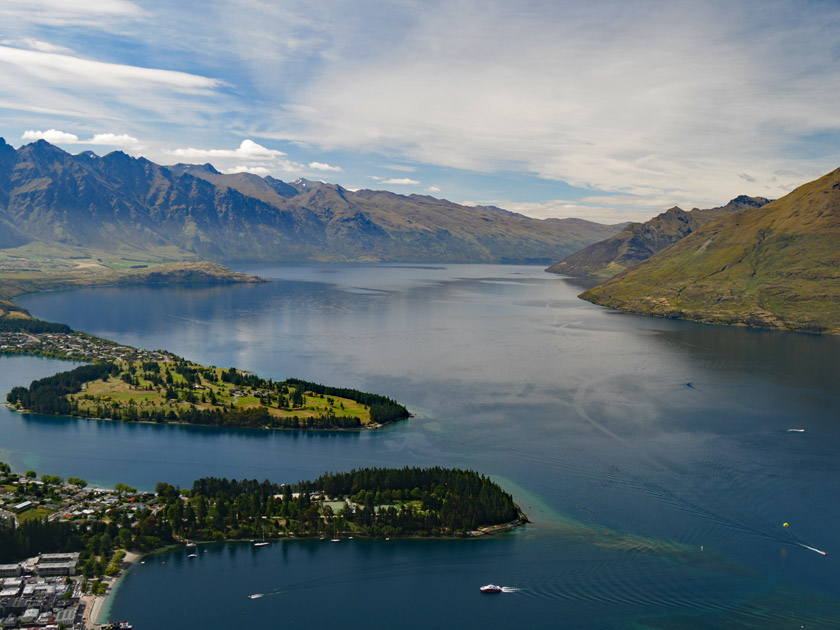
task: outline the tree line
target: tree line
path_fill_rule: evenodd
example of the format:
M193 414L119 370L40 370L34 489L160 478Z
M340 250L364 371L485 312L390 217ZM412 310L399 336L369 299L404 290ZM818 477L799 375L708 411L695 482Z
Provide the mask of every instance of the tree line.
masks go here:
M155 514L154 534L163 537L210 539L265 537L354 534L375 537L410 535L422 536L461 535L481 527L511 522L519 519L519 512L510 495L489 479L473 471L435 467L429 468L378 469L374 468L355 470L349 473L329 473L315 480L286 485L254 480L232 480L211 477L195 480L185 502L169 484L158 484L157 493L167 501L167 507ZM330 498L343 504L337 511L319 498Z

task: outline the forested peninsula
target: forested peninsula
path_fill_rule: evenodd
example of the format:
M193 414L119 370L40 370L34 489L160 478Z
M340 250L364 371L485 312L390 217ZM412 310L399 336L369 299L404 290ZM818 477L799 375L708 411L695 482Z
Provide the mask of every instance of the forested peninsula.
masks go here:
M169 360L122 360L95 363L33 381L28 387L16 386L7 394L7 402L17 409L39 413L64 415L132 422L178 423L209 426L277 429L351 429L374 428L410 417L406 408L390 398L349 388L333 387L293 378L280 381L267 380L242 370L201 366L174 356Z
M528 522L511 497L494 482L474 471L442 468L363 469L342 473L327 473L315 480L282 485L266 480L233 480L209 477L195 481L191 489L182 489L165 482L158 483L154 493L142 492L123 483L112 491L87 488L86 480L45 475L38 481L34 470L22 475L12 474L8 465L0 462L0 486L10 493L16 514L0 520L0 563L8 563L41 553L81 552L82 573L87 579L103 576L119 549L147 552L178 542L259 539L260 543L283 538L310 537L473 537L513 528Z

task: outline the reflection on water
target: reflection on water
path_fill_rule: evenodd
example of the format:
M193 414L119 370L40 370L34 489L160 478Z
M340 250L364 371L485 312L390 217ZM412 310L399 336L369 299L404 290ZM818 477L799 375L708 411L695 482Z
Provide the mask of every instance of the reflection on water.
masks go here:
M17 468L150 488L161 479L184 485L203 475L295 481L360 466L447 465L471 467L501 479L535 523L524 531L478 544L403 542L327 545L283 543L262 556L233 547L210 550L202 569L174 556L166 565L145 565L120 593L114 613L154 625L156 613L142 603L151 593L177 623L216 627L264 624L281 613L302 626L327 601L337 605L344 625L389 625L397 617L405 627L523 625L555 628L560 614L568 627L756 627L781 626L785 618L779 594L795 589L814 628L830 619L840 592L835 553L824 558L797 545L797 541L831 552L840 520L839 488L840 410L840 339L713 326L613 312L576 299L584 281L543 273L540 268L479 265L310 265L247 270L273 279L262 285L207 287L125 287L26 296L20 302L38 316L145 348L165 348L201 363L239 366L273 379L294 376L387 394L408 405L416 417L380 432L315 434L119 424L27 416L0 410L3 429L0 454ZM4 389L56 370L58 364L32 358L0 359ZM231 614L179 617L179 602L192 597L195 590L226 604ZM478 596L477 587L490 581L523 589L496 599ZM373 610L355 597L354 582L376 590L380 595ZM415 593L431 590L440 605L417 611ZM278 594L250 601L249 593Z

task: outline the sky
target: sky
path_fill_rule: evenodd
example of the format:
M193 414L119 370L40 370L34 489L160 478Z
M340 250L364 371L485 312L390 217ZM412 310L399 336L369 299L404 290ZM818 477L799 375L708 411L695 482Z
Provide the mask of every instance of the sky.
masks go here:
M647 219L676 204L685 209L718 206L741 194L776 198L840 165L840 1L619 1L325 0L308 3L274 0L1 0L0 11L0 135L15 147L43 138L72 153L123 151L162 164L210 162L222 172L248 171L289 181L302 177L337 183L349 189L367 188L430 195L460 203L494 205L535 217L576 217L607 223Z

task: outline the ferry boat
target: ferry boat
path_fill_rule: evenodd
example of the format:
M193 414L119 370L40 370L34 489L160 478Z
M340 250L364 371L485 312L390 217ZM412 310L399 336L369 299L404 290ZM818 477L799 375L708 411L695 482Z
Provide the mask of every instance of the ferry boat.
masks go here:
M489 584L484 586L480 587L480 591L483 593L493 594L502 592L502 588L499 586L493 584Z

